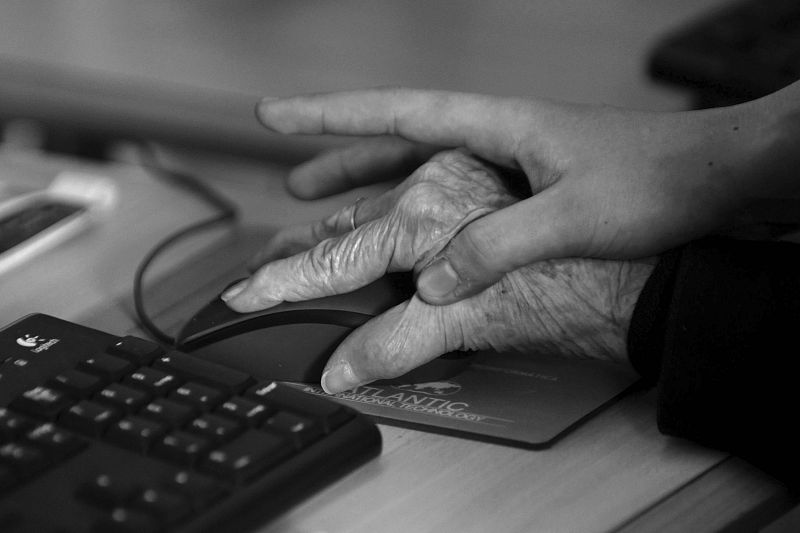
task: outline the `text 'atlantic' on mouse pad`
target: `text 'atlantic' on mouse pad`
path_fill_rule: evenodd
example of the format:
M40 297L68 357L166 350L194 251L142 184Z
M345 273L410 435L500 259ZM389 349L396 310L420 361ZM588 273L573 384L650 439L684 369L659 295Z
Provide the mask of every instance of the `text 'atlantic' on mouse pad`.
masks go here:
M332 396L326 395L319 386L292 384L304 391L332 398L389 425L398 425L532 448L546 448L568 431L633 385L638 378L629 370L620 365L599 361L538 355L481 353L475 356L467 369L445 381L399 385L369 384Z

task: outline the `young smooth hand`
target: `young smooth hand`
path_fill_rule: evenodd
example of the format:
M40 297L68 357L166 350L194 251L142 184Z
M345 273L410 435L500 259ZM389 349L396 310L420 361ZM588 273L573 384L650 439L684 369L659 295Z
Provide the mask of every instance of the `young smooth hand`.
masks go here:
M483 159L516 172L532 193L525 199L471 218L427 260L417 280L418 293L427 303L448 304L477 293L518 268L543 259L568 257L631 258L653 255L716 229L731 219L734 212L756 197L784 190L800 160L795 147L800 136L800 83L764 99L735 107L689 112L656 113L531 99L501 98L470 94L390 88L262 100L257 109L258 118L268 129L287 134L325 134L374 136L352 146L326 153L295 169L289 177L289 189L300 198L316 198L377 181L406 176L443 147L464 148Z
M448 305L430 305L416 296L366 323L349 335L330 358L321 382L326 392L336 393L376 379L396 377L442 354L455 350L508 349L624 361L627 331L633 307L651 268L648 263L579 259L544 261L514 269L481 293ZM351 291L393 271L423 271L466 225L519 202L495 170L462 151L440 152L391 191L343 209L316 224L285 229L277 234L258 257L266 263L249 278L222 295L230 307L241 313L266 308L284 301L297 301ZM350 227L354 213L356 229Z

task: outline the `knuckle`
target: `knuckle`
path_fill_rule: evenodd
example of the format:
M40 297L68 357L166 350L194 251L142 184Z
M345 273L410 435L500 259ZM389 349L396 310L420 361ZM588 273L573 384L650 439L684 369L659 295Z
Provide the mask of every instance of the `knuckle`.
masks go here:
M486 195L494 196L507 191L501 179L494 170L473 157L458 150L452 150L438 153L418 170L413 177L415 183L434 183L444 190L448 191L454 196L472 195L477 203Z
M338 260L331 238L323 241L301 257L302 261L300 265L300 271L305 274L306 278L311 280L316 279L322 280L326 278L329 273L336 270Z
M438 164L445 169L461 168L463 164L468 164L470 169L477 162L474 158L460 150L447 150L436 153L430 160L432 162Z
M410 185L397 200L396 208L404 212L413 212L418 208L422 206L427 206L431 201L431 195L436 193L436 188L429 183L419 182Z
M297 271L299 276L305 281L305 285L316 287L326 293L334 293L336 288L340 291L347 291L355 289L360 280L360 275L364 270L358 266L365 258L366 248L362 246L362 242L351 234L341 238L329 238L322 241L306 253L301 256Z
M447 166L443 164L441 154L438 154L418 168L411 177L412 182L417 182L435 181L441 178L446 172Z

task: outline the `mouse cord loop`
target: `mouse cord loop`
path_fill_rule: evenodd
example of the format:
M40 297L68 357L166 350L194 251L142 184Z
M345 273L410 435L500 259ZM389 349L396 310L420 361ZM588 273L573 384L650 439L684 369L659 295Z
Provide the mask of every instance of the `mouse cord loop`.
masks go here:
M153 261L165 250L182 239L221 224L235 224L238 218L238 209L224 197L198 178L193 175L168 168L160 164L156 153L150 144L142 143L140 147L140 154L143 160L140 166L151 174L175 186L183 188L203 200L215 209L215 214L177 230L165 237L152 248L140 262L134 275L133 290L134 307L140 326L156 340L169 346L176 345L176 338L159 328L151 318L145 308L144 283L145 274Z

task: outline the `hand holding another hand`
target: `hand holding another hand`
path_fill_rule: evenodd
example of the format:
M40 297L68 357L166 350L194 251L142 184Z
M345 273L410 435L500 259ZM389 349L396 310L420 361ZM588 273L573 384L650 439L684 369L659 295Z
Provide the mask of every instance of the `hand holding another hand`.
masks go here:
M466 222L452 239L435 252L440 260L421 265L417 286L421 298L432 304L446 304L474 295L518 268L543 259L577 257L620 259L650 256L709 232L728 221L734 211L758 194L769 190L771 184L761 175L777 175L761 155L780 138L789 152L795 153L769 110L797 98L789 93L767 101L728 108L674 113L644 112L599 106L569 104L539 99L502 98L470 94L402 89L376 89L265 100L258 107L258 117L267 128L286 134L326 134L373 136L350 147L326 153L293 170L287 185L297 197L316 198L372 182L406 176L442 147L460 148L518 175L529 190L528 197Z
M565 259L544 261L513 270L480 294L446 305L430 305L416 295L357 329L337 348L327 365L322 384L327 392L338 392L375 379L396 377L442 354L455 350L494 349L515 349L621 361L625 358L625 339L634 303L652 267L645 262L616 262L600 260ZM392 271L421 271L430 265L465 226L519 202L498 172L463 151L440 152L390 192L357 204L356 229L350 227L353 205L313 225L289 228L277 233L258 258L265 263L251 278L224 295L232 309L242 312L266 308L283 301L295 301L352 291Z

